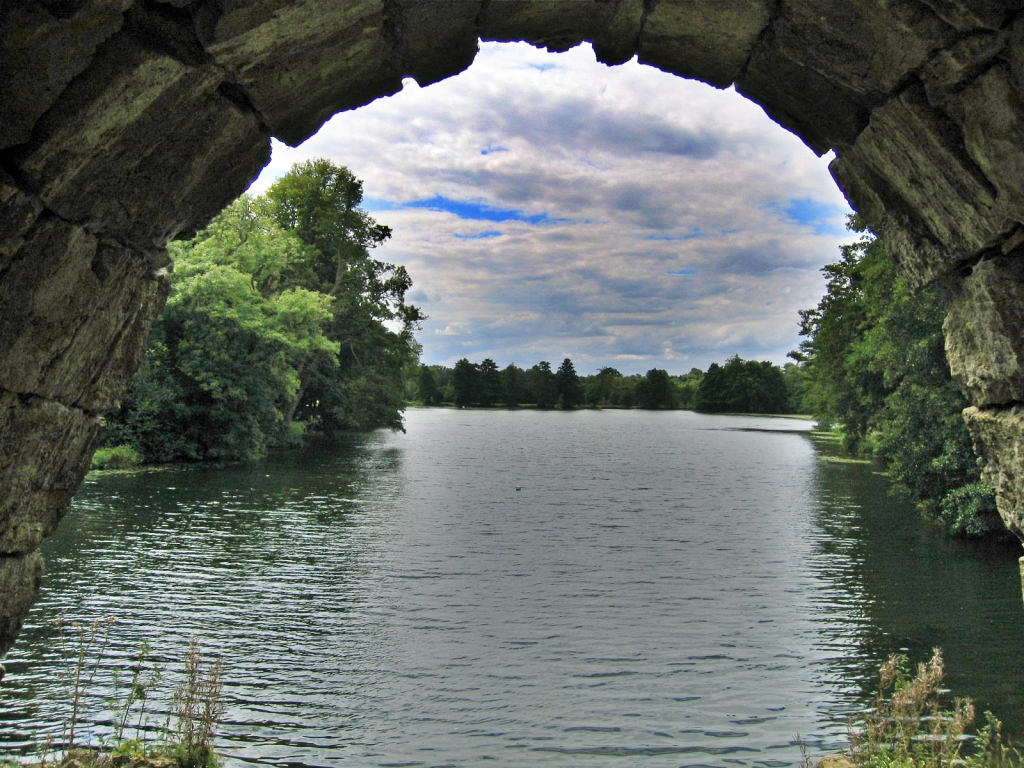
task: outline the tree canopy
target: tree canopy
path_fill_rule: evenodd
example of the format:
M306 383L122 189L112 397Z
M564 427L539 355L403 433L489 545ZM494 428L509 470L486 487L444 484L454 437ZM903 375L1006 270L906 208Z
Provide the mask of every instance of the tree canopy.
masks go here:
M805 402L822 421L841 425L848 449L871 448L881 458L897 492L916 504L924 513L941 521L952 534L970 536L1004 530L996 514L993 490L981 483L970 437L960 414L967 404L950 375L941 331L947 297L941 284L914 295L897 274L892 261L856 215L848 227L861 238L841 248L840 261L826 266L827 292L817 307L801 312L801 333L807 338L792 356L801 363Z
M261 457L271 445L287 443L303 428L332 434L342 430L381 427L401 428L404 399L402 371L419 353L413 335L423 315L404 298L412 283L405 268L373 259L369 251L389 238L391 232L360 209L362 185L348 170L321 159L296 165L262 196L242 195L192 240L171 244L176 263L167 309L151 330L147 357L129 395L108 426L107 443L130 443L150 461Z

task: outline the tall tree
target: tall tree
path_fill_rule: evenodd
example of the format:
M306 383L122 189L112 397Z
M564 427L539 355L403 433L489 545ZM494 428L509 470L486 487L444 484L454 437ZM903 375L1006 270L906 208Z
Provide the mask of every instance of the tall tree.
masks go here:
M576 407L583 402L583 389L576 371L570 358L565 358L556 373L556 390L559 404L564 408L568 409Z
M501 371L502 393L502 399L505 404L512 407L516 406L524 402L526 397L526 372L511 362L506 368Z
M643 380L637 386L637 398L641 407L646 409L671 408L675 406L675 391L671 384L668 372L661 369L651 369L646 374Z
M496 364L492 359L486 358L478 365L478 383L477 400L483 407L490 407L500 400L502 395L502 387L501 376Z
M471 405L478 401L479 386L478 381L478 367L467 359L463 358L456 362L451 378L451 384L454 394L454 405L462 407Z
M253 458L297 435L292 418L325 432L386 426L401 429L405 371L419 354L412 334L422 316L404 297L412 282L404 268L371 259L367 249L383 241L390 232L359 209L361 186L348 171L323 160L295 166L263 197L241 196L192 240L171 244L176 263L167 310L151 331L148 356L122 410L111 419L108 441L133 443L151 461L215 458Z
M362 201L362 183L347 169L322 158L296 164L266 192L273 216L280 227L292 232L307 246L308 257L300 274L305 287L324 293L333 299L328 335L342 346L337 363L312 355L298 367L300 384L287 419L295 415L315 423L325 432L381 426L400 429L404 394L401 371L417 354L413 334L423 317L418 308L404 301L412 282L405 268L373 259L368 252L391 237L391 229L380 224L359 207Z
M841 424L851 451L866 443L874 445L897 492L914 502L922 512L941 521L952 534L969 536L1004 530L996 514L993 491L981 483L970 437L959 413L967 404L950 376L944 352L942 326L945 310L944 288L937 285L916 295L907 288L879 243L869 234L859 217L852 217L849 228L862 236L856 243L842 247L840 261L823 268L828 281L826 295L815 309L803 311L801 333L807 337L794 357L801 362L807 381L807 398L821 420Z
M556 377L548 361L542 361L527 370L527 384L533 396L534 401L539 408L553 408L558 401L558 394Z

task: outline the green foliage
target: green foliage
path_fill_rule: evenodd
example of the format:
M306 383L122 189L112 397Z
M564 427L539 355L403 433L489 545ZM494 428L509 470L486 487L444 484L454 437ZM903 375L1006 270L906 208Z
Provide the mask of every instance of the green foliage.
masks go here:
M147 357L120 411L109 420L106 444L130 443L151 462L261 458L271 446L293 443L304 430L295 421L322 433L381 427L401 429L405 395L405 371L419 354L412 335L423 315L404 299L412 283L404 268L371 259L369 250L389 238L390 230L361 210L362 184L348 171L323 159L296 165L261 197L241 196L191 241L171 244L176 263L168 306L151 331Z
M828 280L827 294L816 309L801 311L801 333L807 337L796 354L804 380L804 400L822 422L840 424L848 450L872 450L884 463L896 491L955 535L974 536L1003 531L991 489L981 484L971 440L960 414L967 404L949 374L942 333L945 304L944 288L937 286L915 295L906 287L879 243L868 234L860 218L852 217L849 227L863 236L855 243L841 247L841 260L822 269Z
M919 664L913 674L906 656L892 655L880 669L880 682L873 706L865 712L863 722L851 730L850 759L860 768L946 768L955 764L969 768L1009 768L1020 763L1020 755L1003 742L1000 722L987 711L985 725L979 730L973 749L967 747L971 738L967 731L975 719L974 705L967 699L953 699L952 708L943 707L943 688L944 668L941 652L936 647L930 660Z
M527 386L526 372L511 362L506 368L501 371L501 381L504 401L509 406L514 407L525 402Z
M567 409L576 407L583 402L584 393L578 375L570 358L565 358L556 373L556 390L559 404Z
M636 394L639 406L647 409L672 408L676 405L675 389L672 385L668 372L660 369L650 369L637 385Z
M558 384L556 374L552 370L549 362L541 361L526 372L527 387L531 401L536 403L538 408L552 408L558 403Z
M788 412L789 397L783 372L779 367L765 361L744 361L738 355L729 359L723 367L714 362L699 382L694 405L697 411L721 413L746 413L779 414Z
M99 448L92 457L92 469L125 469L139 466L142 462L143 456L130 445L119 445L108 448Z
M475 364L470 363L468 359L464 358L456 362L451 379L451 384L453 391L453 401L456 406L463 407L475 403L478 386L478 370Z

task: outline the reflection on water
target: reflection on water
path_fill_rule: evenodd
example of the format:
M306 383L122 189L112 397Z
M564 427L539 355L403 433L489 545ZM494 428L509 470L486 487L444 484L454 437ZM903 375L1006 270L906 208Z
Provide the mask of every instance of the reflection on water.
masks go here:
M816 753L842 744L848 714L864 704L877 664L894 648L922 658L934 643L946 648L951 685L1016 724L1022 671L1016 647L1024 629L1014 550L948 542L886 496L884 482L869 466L823 463L800 421L674 413L413 410L406 434L374 433L337 448L306 451L254 465L108 476L88 482L49 548L45 592L9 662L0 712L0 743L12 750L35 733L60 730L52 619L113 615L119 620L112 658L128 656L147 638L167 662L180 654L191 635L226 657L228 709L221 742L231 762L288 765L475 765L488 758L504 766L796 766L798 732Z

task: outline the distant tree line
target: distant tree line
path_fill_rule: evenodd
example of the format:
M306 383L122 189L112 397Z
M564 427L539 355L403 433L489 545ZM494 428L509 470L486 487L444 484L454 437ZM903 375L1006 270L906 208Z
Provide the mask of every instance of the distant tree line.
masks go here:
M824 267L828 291L816 308L801 311L801 333L807 338L792 355L799 363L804 408L819 417L821 425L834 424L842 430L845 445L852 453L872 453L881 459L896 492L915 504L924 514L941 522L950 533L964 537L1006 532L996 512L994 492L981 481L973 446L960 412L968 405L949 373L942 332L947 290L939 284L915 295L897 274L894 264L858 216L853 216L848 228L861 236L858 241L841 247L841 260Z
M525 369L511 363L501 370L490 357L477 364L461 358L453 368L436 365L420 365L406 396L425 405L449 404L457 406L492 407L534 406L540 408L608 407L658 409L693 409L706 412L783 414L798 413L803 400L803 384L797 364L788 364L784 369L769 362L744 360L735 355L723 365L713 363L706 373L695 367L683 375L671 375L666 370L654 368L643 374L624 375L613 367L603 367L596 374L580 376L570 358L565 358L556 371L547 360Z

